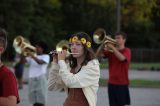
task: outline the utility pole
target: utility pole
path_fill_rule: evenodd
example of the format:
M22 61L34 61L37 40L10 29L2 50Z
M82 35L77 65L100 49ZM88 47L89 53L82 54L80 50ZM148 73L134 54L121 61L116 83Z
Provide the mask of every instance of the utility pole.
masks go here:
M117 0L117 31L118 33L121 29L121 0Z

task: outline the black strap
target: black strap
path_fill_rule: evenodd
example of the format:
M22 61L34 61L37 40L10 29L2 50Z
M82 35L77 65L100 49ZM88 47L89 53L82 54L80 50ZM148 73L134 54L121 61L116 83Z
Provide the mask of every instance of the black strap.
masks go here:
M79 70L78 69L77 73L81 70L82 66L81 66Z

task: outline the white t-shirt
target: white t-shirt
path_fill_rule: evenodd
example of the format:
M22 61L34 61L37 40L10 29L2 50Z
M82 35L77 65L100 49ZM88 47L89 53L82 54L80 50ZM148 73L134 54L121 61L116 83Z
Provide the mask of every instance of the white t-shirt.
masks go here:
M37 55L37 58L42 60L46 62L46 64L38 64L35 60L30 57L27 57L26 59L29 64L29 78L37 77L41 75L46 74L47 70L47 69L49 62L50 58L49 60L49 55L45 54L41 55Z

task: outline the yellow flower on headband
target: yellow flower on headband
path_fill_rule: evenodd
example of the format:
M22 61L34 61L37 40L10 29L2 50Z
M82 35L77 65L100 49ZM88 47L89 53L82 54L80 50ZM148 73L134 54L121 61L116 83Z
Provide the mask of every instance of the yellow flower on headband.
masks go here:
M83 44L87 43L86 42L86 39L85 38L81 38L82 45Z
M78 40L78 38L79 37L75 36L72 38L72 42L74 42Z
M86 38L80 38L80 42L84 45L86 45L89 49L91 46L91 42L87 41ZM71 43L75 42L79 40L77 36L75 36L69 39L70 44Z
M91 42L87 41L86 45L89 49L91 46Z

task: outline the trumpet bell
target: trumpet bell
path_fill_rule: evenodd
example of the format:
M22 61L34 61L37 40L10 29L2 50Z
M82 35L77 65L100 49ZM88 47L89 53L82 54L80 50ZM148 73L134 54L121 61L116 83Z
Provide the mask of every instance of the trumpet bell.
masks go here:
M80 54L78 53L73 53L69 52L69 42L66 40L61 40L58 44L57 42L56 49L57 50L53 50L48 53L51 54L58 54L56 53L64 50L68 51L67 52L67 56L65 57L69 57L69 55L74 54Z
M49 51L51 52L48 54L58 54L56 53L64 50L68 51L67 52L68 55L69 53L69 42L66 40L61 40L61 41L57 43L56 48L56 50Z
M105 44L105 48L106 46L111 53L112 51L108 46L109 43L116 47L117 46L119 45L117 44L116 40L111 38L110 35L106 35L106 31L102 28L98 28L93 34L93 39L96 44L103 44L101 43Z
M111 35L106 35L106 33L104 29L102 28L98 28L93 34L93 38L94 42L98 44L105 43L107 41L108 41L113 44L117 44L115 39L113 39L109 36Z
M66 40L61 40L56 46L56 51L58 51L67 50L68 52L69 48L69 42Z
M25 56L27 56L31 53L34 55L36 55L36 48L34 46L30 45L30 42L21 36L17 36L14 40L13 42L13 46L16 52Z
M16 52L20 54L22 53L22 49L20 47L24 41L24 38L22 36L18 36L14 39L13 44L13 46Z
M106 34L105 30L101 28L98 28L93 34L93 39L95 43L100 44L103 42L104 42Z

